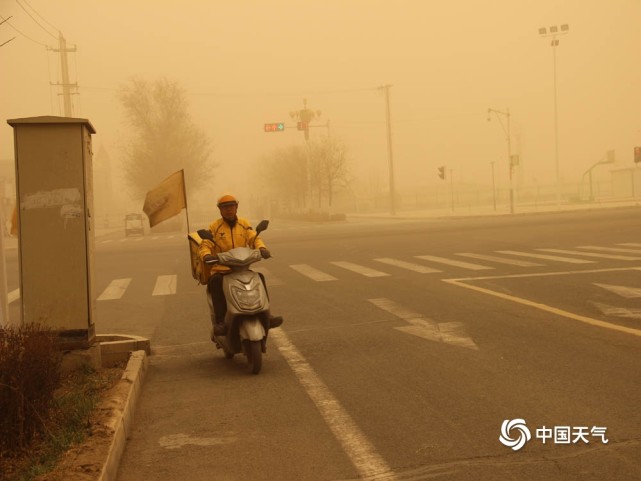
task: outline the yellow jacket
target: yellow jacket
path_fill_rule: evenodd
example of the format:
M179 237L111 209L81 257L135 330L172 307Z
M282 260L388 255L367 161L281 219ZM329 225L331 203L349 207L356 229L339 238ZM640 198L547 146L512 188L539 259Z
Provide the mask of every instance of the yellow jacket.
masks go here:
M221 252L225 252L235 247L244 247L257 248L266 247L265 243L261 239L252 228L246 219L238 218L234 226L232 228L222 217L212 223L209 227L214 239L214 242L204 238L198 250L201 259L208 254L214 255ZM212 274L219 272L226 272L230 270L229 267L216 264L211 269Z

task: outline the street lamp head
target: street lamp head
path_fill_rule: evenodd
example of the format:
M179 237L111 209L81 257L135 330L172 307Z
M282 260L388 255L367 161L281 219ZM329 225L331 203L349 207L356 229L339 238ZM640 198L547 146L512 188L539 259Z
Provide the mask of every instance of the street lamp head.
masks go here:
M556 33L558 32L558 28L555 24L555 26L551 26L549 30L551 34L552 33Z
M544 27L540 27L538 31L540 35L546 35L547 31L548 30Z
M562 32L568 32L569 30L569 25L567 24L563 24L562 26L561 24L561 28L560 26Z

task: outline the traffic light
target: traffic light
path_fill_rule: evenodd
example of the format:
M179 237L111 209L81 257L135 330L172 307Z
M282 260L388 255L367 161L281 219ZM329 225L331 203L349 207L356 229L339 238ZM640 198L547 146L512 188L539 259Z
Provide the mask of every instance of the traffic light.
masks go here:
M634 162L637 163L641 163L641 148L640 146L636 146L635 148L634 146Z
M445 180L445 166L442 166L438 167L438 175L440 179Z
M285 127L283 122L277 122L275 123L268 123L264 124L264 131L267 132L280 132L284 131Z

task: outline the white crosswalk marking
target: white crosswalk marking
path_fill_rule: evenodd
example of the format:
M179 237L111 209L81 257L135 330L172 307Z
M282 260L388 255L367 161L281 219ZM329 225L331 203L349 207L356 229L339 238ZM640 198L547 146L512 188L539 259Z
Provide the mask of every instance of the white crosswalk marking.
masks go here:
M273 275L269 269L265 267L261 267L253 266L252 270L263 274L265 277L266 283L269 288L271 286L276 287L284 285L283 281L278 277Z
M536 250L555 253L575 255L590 257L607 259L624 260L641 260L641 257L634 257L618 255L584 252L571 250L542 248Z
M20 289L16 289L8 293L8 303L11 303L19 299L20 297Z
M290 265L289 267L301 274L315 281L321 282L328 281L332 281L337 280L337 278L326 273L316 269L306 264L297 264L295 265Z
M596 246L576 246L580 249L593 250L611 252L619 252L626 253L641 254L641 250L638 249L620 248L604 247Z
M176 290L177 276L175 275L161 275L157 277L155 286L153 291L152 296L168 295L175 294Z
M362 275L368 277L378 277L389 276L389 274L373 269L363 266L349 262L343 261L332 261L331 264Z
M413 256L415 257L430 261L444 264L459 267L466 269L473 270L483 270L494 269L494 267L487 266L460 261L437 256L425 255Z
M594 263L594 261L583 259L570 258L564 257L541 254L530 253L518 251L504 250L496 251L496 252L504 254L535 258L568 263L579 264Z
M431 273L442 272L442 271L422 265L407 262L395 259L389 258L376 258L375 261L394 266L409 270L423 274L427 273Z
M113 280L97 299L98 301L107 300L120 299L125 292L132 279L130 278L125 278L121 279L117 279Z
M535 263L531 262L494 256L486 255L471 253L457 253L456 255L478 259L482 260L486 260L494 262L525 267L530 267L541 266L542 264Z

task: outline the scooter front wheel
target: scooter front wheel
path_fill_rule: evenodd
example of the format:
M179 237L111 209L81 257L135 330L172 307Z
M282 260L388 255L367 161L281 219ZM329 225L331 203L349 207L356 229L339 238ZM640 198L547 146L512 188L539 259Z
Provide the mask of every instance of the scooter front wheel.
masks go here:
M253 374L257 374L260 372L262 365L262 345L261 341L246 341L248 345L247 346L247 357L251 373Z

